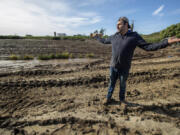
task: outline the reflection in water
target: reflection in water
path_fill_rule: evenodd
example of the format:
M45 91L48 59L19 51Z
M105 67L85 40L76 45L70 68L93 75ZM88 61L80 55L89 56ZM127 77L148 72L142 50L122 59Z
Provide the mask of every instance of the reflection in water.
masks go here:
M84 63L90 61L90 59L81 59L77 58L79 59L75 59L61 60L46 60L46 61L34 59L35 60L0 60L0 73L5 72L13 71L17 71L31 68L41 65L47 65L54 64L52 65L62 64L73 63L77 63L81 62Z

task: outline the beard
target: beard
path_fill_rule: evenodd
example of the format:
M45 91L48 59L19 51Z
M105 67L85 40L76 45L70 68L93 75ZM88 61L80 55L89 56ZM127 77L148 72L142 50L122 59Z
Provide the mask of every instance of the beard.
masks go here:
M124 30L123 28L118 28L118 32L122 33Z

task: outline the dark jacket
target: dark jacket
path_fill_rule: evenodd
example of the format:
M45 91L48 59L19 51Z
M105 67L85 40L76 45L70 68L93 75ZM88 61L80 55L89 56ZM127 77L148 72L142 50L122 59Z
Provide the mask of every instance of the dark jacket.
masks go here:
M146 43L146 42L137 32L133 32L129 31L123 36L118 32L111 36L105 39L97 37L94 37L102 43L107 44L112 44L112 51L111 66L117 68L121 70L126 70L126 71L130 69L131 65L131 63L134 51L136 47L137 46L147 51L154 51L159 49L164 48L168 46L168 40L166 39L158 43Z

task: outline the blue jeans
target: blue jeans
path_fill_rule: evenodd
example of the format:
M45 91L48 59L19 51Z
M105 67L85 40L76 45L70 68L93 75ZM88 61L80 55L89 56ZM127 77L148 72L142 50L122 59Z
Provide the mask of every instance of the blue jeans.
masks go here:
M110 82L108 90L107 99L111 99L115 86L117 80L119 77L120 83L119 99L122 101L125 100L126 85L126 81L128 77L129 73L129 70L125 71L122 71L117 69L113 67L110 67Z

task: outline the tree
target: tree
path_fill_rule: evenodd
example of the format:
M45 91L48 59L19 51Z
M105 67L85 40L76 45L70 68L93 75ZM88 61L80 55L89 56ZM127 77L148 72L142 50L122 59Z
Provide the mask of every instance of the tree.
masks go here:
M103 35L104 35L105 29L103 28L101 28L99 33Z
M98 34L98 30L95 30L94 33Z

